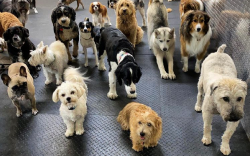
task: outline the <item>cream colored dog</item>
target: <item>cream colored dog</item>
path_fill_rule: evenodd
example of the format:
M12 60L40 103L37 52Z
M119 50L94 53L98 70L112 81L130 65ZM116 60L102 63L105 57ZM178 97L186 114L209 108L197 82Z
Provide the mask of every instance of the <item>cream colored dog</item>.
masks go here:
M65 82L62 83L54 92L52 96L53 101L56 102L61 101L60 114L63 119L64 123L66 124L67 128L65 135L66 137L73 136L75 131L76 135L81 135L85 132L84 131L83 125L84 119L87 113L87 108L86 104L87 100L87 86L84 81L88 79L84 77L83 77L79 71L75 68L70 67L65 70L64 74Z
M197 102L195 106L195 110L198 111L202 110L202 114L204 123L204 131L202 141L205 146L211 144L211 132L212 128L211 124L212 122L213 114L220 114L223 120L227 122L227 127L222 137L222 141L221 145L220 150L224 155L230 155L231 151L229 144L230 139L235 131L239 123L239 120L243 117L244 113L243 109L247 92L247 84L243 81L237 79L237 73L236 68L233 61L228 54L223 53L226 46L225 44L218 48L217 52L209 55L203 62L202 67L201 73L198 84L198 89ZM204 93L205 95L204 100L202 105L202 97Z
M130 137L132 141L133 146L132 148L136 151L138 152L143 150L143 147L153 147L157 145L162 133L162 120L155 111L154 111L149 107L143 104L138 103L134 102L130 102L132 103L127 104L124 108L119 114L116 120L120 123L123 130L129 130L130 128Z

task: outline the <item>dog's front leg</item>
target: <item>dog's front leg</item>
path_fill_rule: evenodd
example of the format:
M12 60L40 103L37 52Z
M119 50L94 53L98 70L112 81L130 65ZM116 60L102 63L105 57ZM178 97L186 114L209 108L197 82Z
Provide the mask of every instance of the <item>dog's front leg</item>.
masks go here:
M213 114L211 114L211 113L207 111L203 111L202 115L204 124L204 128L203 126L204 129L202 141L204 145L208 145L211 144L211 133L212 127L211 123L212 125L212 120ZM204 101L205 103L205 100Z
M227 122L227 125L226 130L223 135L222 137L222 141L221 145L220 150L224 155L229 155L231 152L230 145L229 147L229 142L237 127L238 127L239 121L235 122Z
M202 105L202 97L204 92L203 89L203 80L202 75L201 75L198 82L198 88L197 101L195 105L195 111L199 112L203 109L201 109Z
M146 25L146 21L145 10L143 6L141 9L141 7L138 9L142 17L143 21L142 26L144 27L148 26Z
M73 41L74 46L73 47L73 57L76 58L77 58L78 54L78 48L79 36L73 39Z
M110 72L109 73L109 87L110 89L107 95L108 97L108 98L112 99L116 99L118 96L116 90L116 83L117 79L115 73L114 66L112 66L112 68Z
M39 112L38 111L36 107L36 101L34 95L32 97L32 94L29 98L31 103L32 110L32 114L35 115Z
M80 118L80 119L76 121L75 125L75 129L76 135L82 135L84 132L83 124L84 120L84 117Z
M97 68L99 64L98 61L97 52L96 45L95 43L92 47L93 51L95 55L96 66Z
M22 111L18 101L12 101L12 102L15 106L17 110L16 115L18 117L20 117L22 115Z
M174 74L173 67L173 55L169 53L167 53L167 58L166 56L168 63L168 68L169 76L168 74L169 78L170 79L176 79L176 75Z
M44 67L43 70L46 80L45 81L45 85L47 85L51 83L52 83L53 79L52 73L48 72L44 66L42 67Z
M62 82L63 69L59 69L61 70L57 70L59 71L55 73L56 81L56 85L60 85Z
M83 47L83 51L85 56L85 62L84 67L88 67L88 62L87 49L86 47Z
M67 137L75 135L74 134L75 123L74 122L70 120L64 119L64 123L66 124L67 128L65 135Z
M160 71L161 77L161 78L166 79L168 79L169 75L168 74L165 70L165 68L163 62L163 58L162 54L157 54L156 57L158 67Z
M99 58L99 63L98 70L103 71L107 70L106 69L104 61L105 55L106 57L106 51L104 51L104 52ZM100 51L99 52L100 54Z

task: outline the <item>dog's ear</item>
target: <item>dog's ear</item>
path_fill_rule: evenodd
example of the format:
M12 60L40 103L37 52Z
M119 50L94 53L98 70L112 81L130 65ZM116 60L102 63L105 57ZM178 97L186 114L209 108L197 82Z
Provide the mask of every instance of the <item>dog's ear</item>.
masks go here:
M22 30L25 38L28 38L29 36L29 30L23 27Z
M188 14L185 19L183 23L181 25L181 31L184 36L190 35L190 26L189 26L192 21L192 19L194 15L194 11L193 11L189 13ZM182 19L184 17L183 15Z
M23 65L22 67L21 65L20 69L19 73L20 71L20 76L26 77L27 79L27 74L26 69Z
M46 54L48 47L47 45L43 47L42 50L43 54Z
M56 7L52 12L51 16L51 20L53 24L56 23L57 19L56 11L57 9Z
M8 30L4 32L3 37L6 42L8 42L10 39L10 30L8 28Z
M85 90L82 86L76 85L74 86L77 91L77 95L79 99L85 92Z
M70 7L68 8L70 8L71 16L71 20L74 21L75 21L76 17L76 13L74 9Z
M244 92L247 96L247 83L245 81L239 80L240 82L239 83L240 85L243 89Z
M91 3L89 9L89 11L92 15L94 12L93 7L93 3Z
M83 24L83 22L80 22L79 24L79 28L81 28Z
M160 31L156 29L154 31L155 35L155 39L156 37L157 39L160 34Z
M208 14L204 13L205 23L207 24L210 20L210 16Z
M141 69L139 66L136 66L136 69L134 75L135 73L134 77L135 75L134 79L134 83L138 83L140 79L142 74Z
M169 33L170 33L170 39L174 38L174 30L175 32L174 28L172 29L171 29Z
M115 72L115 74L117 78L117 80L120 86L122 85L122 74L123 74L122 70L122 66L118 66Z
M52 97L53 102L56 103L59 101L59 94L58 96L60 89L60 87L56 87L58 88L53 92Z
M84 20L84 21L88 21L89 23L89 18L87 16Z
M44 44L42 40L37 46L37 48L40 48L44 46Z
M8 86L10 81L11 81L11 78L6 74L2 74L1 77L2 80L5 85Z
M218 87L218 83L214 83L210 85L210 95L211 97L213 93Z
M158 116L157 115L155 122L155 128L157 129L161 128L162 124L162 119Z

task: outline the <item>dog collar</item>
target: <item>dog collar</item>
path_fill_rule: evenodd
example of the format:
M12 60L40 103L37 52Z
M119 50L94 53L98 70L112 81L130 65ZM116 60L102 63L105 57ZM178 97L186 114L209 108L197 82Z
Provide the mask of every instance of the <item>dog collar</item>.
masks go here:
M70 29L72 27L66 27L59 24L57 25L61 26L59 28L60 31L63 31L63 29Z
M134 58L130 53L124 52L120 55L120 56L118 60L118 65L126 56L130 56Z

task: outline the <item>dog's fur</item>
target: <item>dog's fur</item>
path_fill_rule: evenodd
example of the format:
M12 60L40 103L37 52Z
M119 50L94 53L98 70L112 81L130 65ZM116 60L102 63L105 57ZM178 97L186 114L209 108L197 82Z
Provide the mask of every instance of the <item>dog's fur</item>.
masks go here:
M94 39L95 35L93 30L94 28L93 24L91 23L93 22L89 22L89 18L86 18L84 21L79 23L80 35L80 42L83 48L83 51L85 55L85 62L84 66L87 67L88 65L88 59L87 52L87 48L92 47L94 55L95 55L96 62L96 66L98 66L98 62L97 51L96 45Z
M61 2L63 4L69 6L69 4L74 3L72 2L77 1L77 6L75 10L75 11L78 10L79 6L79 4L81 4L83 9L84 9L84 6L81 0L58 0L60 1L59 4Z
M158 141L161 137L162 131L162 121L161 117L157 116L159 115L149 107L143 104L138 103L134 102L130 102L132 103L127 104L119 114L116 120L120 123L123 130L130 130L130 137L132 141L133 146L132 147L134 150L138 152L143 150L143 147L153 147L157 146L158 142Z
M204 5L202 1L203 0L181 0L179 7L180 17L181 18L184 14L190 10L198 10L203 11L205 10Z
M186 12L182 18L180 30L180 31L181 53L184 64L182 71L187 72L188 70L188 57L196 55L196 59L195 70L196 73L200 73L200 65L203 58L204 58L210 43L210 39L212 35L212 31L209 23L210 19L210 18L205 12L199 11L195 10L197 11L190 11Z
M94 41L96 45L97 50L99 50L99 45L102 29L103 31L104 27L100 28L101 27L96 27L96 25L93 29L94 37Z
M106 70L104 62L105 55L107 54L107 59L110 67L109 72L109 85L110 89L107 95L110 99L114 99L118 97L116 90L116 80L121 86L123 80L127 94L128 99L129 98L136 98L137 96L136 89L136 85L134 84L138 83L142 74L141 69L135 61L134 56L134 49L133 45L129 42L125 35L119 30L115 28L109 27L103 30L101 35L99 51L99 65L98 69L101 70Z
M5 48L7 48L7 44L4 39L0 37L0 45L1 51L0 52L4 52Z
M86 107L87 99L87 86L84 81L88 78L84 78L80 72L75 68L70 67L65 70L64 74L65 82L62 83L61 86L57 87L52 96L53 101L56 102L61 101L60 112L61 117L62 117L65 124L66 124L67 128L65 135L66 137L73 136L75 131L76 135L81 135L85 132L84 131L83 125L84 119L87 113L87 105Z
M19 117L22 115L22 111L20 106L20 102L24 100L30 100L30 101L32 108L32 114L35 115L39 112L38 111L36 107L35 92L35 87L34 85L32 76L30 75L28 67L23 63L14 63L10 65L8 69L8 76L7 74L3 74L2 73L1 78L3 82L8 88L7 90L8 94L9 97L17 109L16 116Z
M28 12L30 8L30 2L29 4L28 0L11 0L13 1L7 0L0 0L0 12L9 12L16 16L20 21L23 25L24 26L28 19Z
M39 13L38 12L36 8L36 0L28 0L28 1L30 4L30 9L33 9L35 13ZM29 15L29 12L28 13Z
M172 12L172 9L170 8L166 8L166 9L168 13ZM153 3L153 0L149 0L148 7ZM158 0L162 3L164 2L162 1ZM159 1L154 1L157 2Z
M69 61L72 61L72 59L71 55L69 51L69 44L72 39L73 39L73 57L77 58L76 57L78 56L78 49L79 35L79 31L77 23L75 22L76 16L74 9L68 6L66 6L62 5L64 6L59 6L55 8L52 12L51 18L54 29L55 36L56 40L59 40L65 44L67 50L68 56Z
M134 46L140 43L143 37L144 32L143 31L137 24L136 15L134 3L130 0L119 0L117 4L116 11L116 26L118 29L122 31L122 32Z
M68 58L67 51L65 45L60 41L56 41L52 43L51 44L48 48L47 44L45 47L42 40L38 45L36 50L30 53L31 55L30 59L28 60L31 65L36 66L39 64L43 64L43 71L46 78L45 85L46 85L50 84L53 80L53 76L55 75L56 79L56 84L59 85L62 83L62 78L64 70L67 66Z
M92 15L92 21L94 26L97 26L104 27L105 23L109 23L107 24L111 25L110 19L107 13L107 9L105 5L104 5L99 2L93 2L90 4L89 11Z
M18 26L22 27L23 26L21 22L17 19L17 17L12 14L8 12L2 12L4 13L0 13L0 37L3 37L3 33L8 29L15 26Z
M204 131L202 140L203 144L207 145L211 144L211 132L212 128L211 124L212 122L213 114L220 114L223 120L227 122L227 127L222 137L222 141L221 145L220 150L224 155L229 155L231 152L229 142L239 123L239 121L244 115L244 107L245 99L247 92L247 84L243 81L237 79L237 73L236 68L232 59L228 54L223 53L226 46L227 45L223 45L218 48L217 52L209 55L204 61L202 65L202 69L198 84L198 89L197 102L195 106L195 111L201 111L202 109L202 113L204 124ZM202 104L202 97L204 93L205 95L204 100Z

